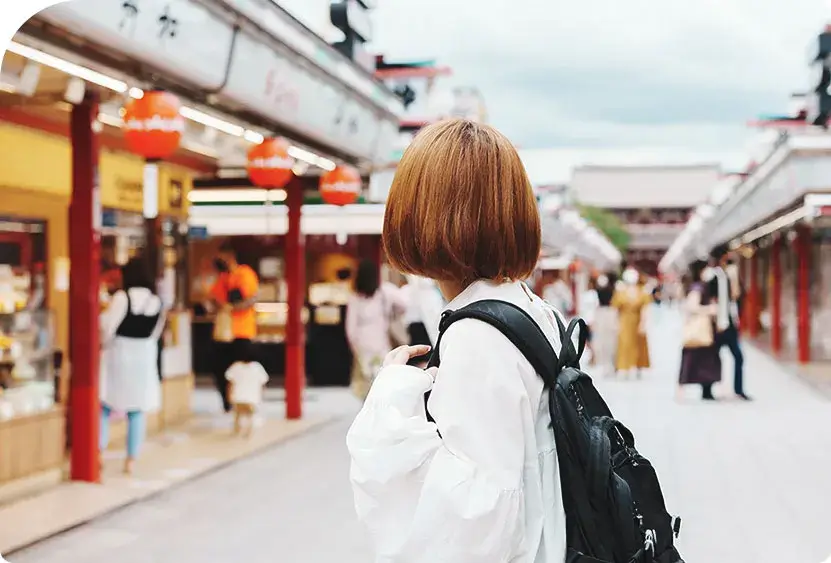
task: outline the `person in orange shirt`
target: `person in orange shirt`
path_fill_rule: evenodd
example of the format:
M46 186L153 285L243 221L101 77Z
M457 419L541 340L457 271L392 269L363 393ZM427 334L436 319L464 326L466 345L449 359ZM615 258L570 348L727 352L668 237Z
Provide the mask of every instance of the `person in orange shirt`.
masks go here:
M255 307L259 288L259 281L256 272L249 266L238 263L236 252L229 240L220 247L214 262L218 277L210 292L211 299L218 308L231 313L231 342L215 341L216 357L214 363L214 378L217 389L221 395L224 410L229 413L232 408L228 395L228 385L225 373L232 364L239 360L238 351L249 344L256 337L257 324Z

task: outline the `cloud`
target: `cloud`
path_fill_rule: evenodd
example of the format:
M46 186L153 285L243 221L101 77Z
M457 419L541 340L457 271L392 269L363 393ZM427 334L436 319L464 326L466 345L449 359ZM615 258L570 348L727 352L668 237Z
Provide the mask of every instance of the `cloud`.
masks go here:
M807 85L807 46L829 14L825 0L698 0L684 3L649 0L597 0L567 3L560 0L383 0L377 10L375 48L393 58L435 58L455 69L453 83L477 86L483 92L492 122L522 147L572 147L601 150L662 147L682 153L723 154L728 159L743 149L754 133L746 129L745 122L761 113L783 111L790 93Z

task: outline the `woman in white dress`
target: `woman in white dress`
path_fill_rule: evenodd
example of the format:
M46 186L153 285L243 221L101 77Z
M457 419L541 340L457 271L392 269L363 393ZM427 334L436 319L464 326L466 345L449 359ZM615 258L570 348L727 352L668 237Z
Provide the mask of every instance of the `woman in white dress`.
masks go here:
M165 316L161 300L155 292L154 284L142 260L134 257L122 269L123 288L114 294L109 307L101 316L101 329L102 351L100 400L101 407L100 447L102 452L109 446L110 416L115 412L126 414L128 427L124 473L131 474L146 432L146 413L159 409L161 393L160 378L158 367L159 339L164 326Z
M400 346L389 354L347 436L356 511L369 532L377 562L442 563L564 563L566 552L566 522L555 444L544 383L521 352L494 327L470 317L451 324L440 340L441 366L425 370L405 364L430 350L425 346ZM552 310L522 282L535 269L541 245L540 219L536 199L517 152L511 142L493 128L466 120L448 120L423 128L403 154L390 190L382 234L389 263L403 272L435 279L451 310L485 299L500 299L521 307L539 326L558 354L561 348ZM431 391L427 407L435 422L427 421L424 393Z

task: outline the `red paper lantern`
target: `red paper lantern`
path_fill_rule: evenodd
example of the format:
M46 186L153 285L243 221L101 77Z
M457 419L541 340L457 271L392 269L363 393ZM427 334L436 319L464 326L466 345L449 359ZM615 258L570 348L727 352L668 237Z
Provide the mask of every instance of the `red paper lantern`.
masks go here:
M248 150L247 167L250 180L254 185L265 188L281 188L287 185L292 178L295 160L288 154L289 144L284 138L269 138Z
M184 119L180 114L180 103L177 97L169 92L159 91L145 91L143 97L136 99L131 99L124 107L123 121L124 136L130 150L142 156L148 160L160 160L170 156L178 149L185 126Z
M327 172L321 176L319 189L324 202L329 204L342 206L353 203L357 200L361 193L363 184L360 174L356 169L350 166L337 166L334 170Z

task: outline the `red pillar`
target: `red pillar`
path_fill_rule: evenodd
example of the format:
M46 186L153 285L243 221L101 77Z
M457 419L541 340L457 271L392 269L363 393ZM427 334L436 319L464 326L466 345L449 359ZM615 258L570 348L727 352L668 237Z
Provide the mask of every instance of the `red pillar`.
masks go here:
M285 379L286 419L298 419L302 417L302 397L305 384L305 330L301 315L305 302L305 254L304 237L301 231L301 216L303 200L303 187L300 178L294 178L287 188L288 226L285 243L287 295L288 307L285 344L286 354Z
M781 266L781 254L783 242L780 234L776 236L772 244L770 260L771 276L770 296L769 297L771 313L771 346L774 353L780 353L782 349L782 331L781 308L782 277Z
M797 316L798 338L798 359L800 363L809 363L811 358L811 322L810 299L810 263L812 239L810 226L802 225L798 229L798 235L795 241L797 264Z
M100 415L99 392L99 365L100 357L99 334L100 235L101 207L98 180L98 141L93 125L98 113L97 99L88 94L84 101L72 109L71 120L72 164L72 197L69 214L70 260L70 354L71 368L70 391L71 426L71 458L70 475L73 480L97 482L100 476L99 459L99 427Z
M747 328L747 334L753 338L757 337L759 332L760 297L759 290L759 261L757 251L748 260L748 275L749 279L747 301L745 305L745 325Z

